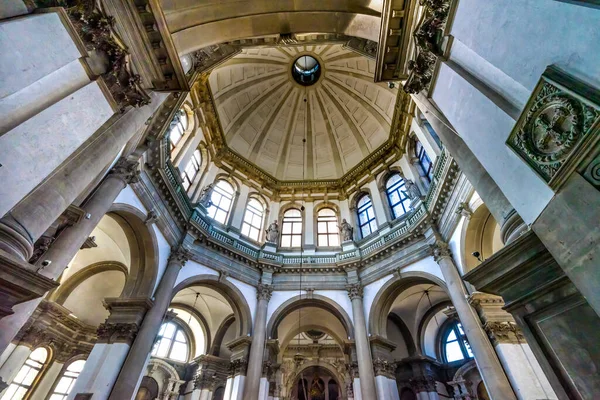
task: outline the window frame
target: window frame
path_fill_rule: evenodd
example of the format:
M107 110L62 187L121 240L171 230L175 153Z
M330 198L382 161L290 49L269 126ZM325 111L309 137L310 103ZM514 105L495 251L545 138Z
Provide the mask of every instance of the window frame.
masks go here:
M316 245L320 248L338 248L341 246L341 242L339 230L339 215L335 208L328 204L325 204L316 211L315 229L316 235ZM324 216L320 214L328 209L333 215ZM331 244L332 236L337 237L337 244ZM321 223L325 223L325 233L320 230ZM321 237L325 237L325 244L321 245Z
M296 206L292 206L284 210L281 216L281 231L279 241L279 247L287 249L297 249L303 247L304 233L304 214L301 208L297 208ZM296 211L301 215L297 216L292 216L286 217L286 214L291 211ZM286 246L283 244L284 238L290 236L290 245ZM294 237L300 237L300 243L297 247L293 245L294 241ZM291 224L290 233L288 234L284 233L286 224ZM294 233L294 224L299 224L300 228L300 233ZM291 219L286 221L286 218Z
M169 129L169 134L170 154L172 154L177 147L177 146L185 136L187 130L189 126L189 118L186 110L182 106L175 114L170 124ZM181 130L178 132L179 138L175 141L172 140L172 133L177 129ZM181 121L184 119L185 123Z
M208 216L215 221L224 225L227 225L233 210L236 197L236 189L232 183L225 179L221 178L215 181L214 184L211 195L211 201L212 203L210 207L208 207L207 212ZM231 194L231 198L226 197L227 193L220 193L224 190L218 187L220 182L226 183L232 190ZM227 210L221 207L220 206L223 198L228 198L230 201L229 207ZM225 218L223 222L220 221L215 218L219 210L225 212ZM215 204L213 197L216 193L220 196L218 204ZM215 209L214 214L211 210Z
M161 325L150 353L151 357L170 360L174 362L185 363L189 362L192 352L192 339L189 334L188 331L179 320L175 319L171 321L165 322ZM184 360L172 358L171 355L175 343L184 343L186 346L186 356ZM170 338L165 338L160 332L164 326L169 324L175 325L175 330L173 334ZM160 344L163 339L170 341L165 357L154 354L160 348ZM176 340L177 334L181 332L186 341L186 343Z
M370 194L366 192L364 192L358 196L356 202L356 215L359 229L361 236L363 239L377 232L378 226L374 206L372 198ZM361 223L361 215L363 212L367 216L367 220L365 223ZM365 198L368 198L369 205L366 204L360 205L361 201ZM369 227L369 233L365 235L362 227ZM373 215L371 219L368 214L368 209L371 209ZM373 223L374 223L375 230L373 228Z
M13 400L18 389L14 391L10 397L7 396L11 387L16 386L20 388L25 388L26 390L19 399L25 400L30 398L44 374L52 360L52 353L50 349L43 346L41 346L34 349L29 355L23 364L22 364L17 373L12 379L5 391L1 399L4 400ZM29 368L29 370L23 374L25 379L31 370L37 371L30 384L28 385L23 384L24 379L22 379L20 383L15 383L15 381L19 376L24 368ZM32 355L39 349L43 349L46 353L46 356L43 362L31 359ZM34 363L39 364L39 367L35 365L30 365ZM32 363L28 364L29 360Z
M422 177L426 178L429 183L431 183L433 179L433 163L427 153L424 147L421 142L417 139L415 139L414 150L414 155L418 160L419 172Z
M76 358L68 361L63 367L58 377L55 381L47 397L48 400L52 400L53 396L63 396L63 400L67 399L70 393L74 387L78 378L83 370L85 366L86 358ZM67 393L56 393L57 388L63 378L73 379L69 386ZM67 370L73 365L73 364L80 361L84 361L84 366L81 371L77 372ZM78 374L75 376L65 376L68 372Z
M444 363L450 364L467 362L475 358L471 350L468 350L467 346L471 347L468 340L461 323L457 320L449 320L443 328L440 340L440 347L441 357ZM447 351L447 344L456 342L458 343L463 357L460 359L449 361ZM453 331L455 335L455 339L448 341L448 338ZM460 333L462 329L463 333ZM470 351L471 355L468 355Z
M244 212L240 233L251 240L258 242L261 240L264 229L264 225L267 209L263 201L259 198L255 196L249 196ZM253 225L254 220L253 216L258 216L258 214L255 210L251 210L248 208L253 207L255 209L257 208L250 204L254 201L257 202L262 209L260 213L260 222L259 226ZM257 235L254 239L250 234L253 228L257 230ZM247 222L246 218L249 212L253 215L250 219L251 222ZM248 226L248 233L244 233L245 226Z
M193 152L192 156L181 173L182 186L187 193L191 187L199 173L202 163L202 156L200 151L201 150L197 149ZM194 167L193 175L191 178L188 170L190 166Z
M400 173L396 172L389 175L386 179L384 184L385 192L391 212L391 215L394 220L400 218L409 214L411 210L410 205L411 200L405 192L407 192L402 188L406 188L406 182ZM399 181L395 182L390 186L388 185L389 181L395 177L399 177ZM396 215L396 207L400 205L402 207L403 213ZM392 197L395 192L398 197L398 201L394 203Z

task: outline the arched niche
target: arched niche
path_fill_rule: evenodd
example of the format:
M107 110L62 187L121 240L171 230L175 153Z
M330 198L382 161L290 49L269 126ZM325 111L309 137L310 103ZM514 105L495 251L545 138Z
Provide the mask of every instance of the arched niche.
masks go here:
M209 326L204 316L195 309L184 303L172 302L169 306L169 310L172 310L177 316L181 325L187 329L187 333L194 342L190 344L191 354L191 359L203 354L205 354L210 347L211 341L211 335Z
M464 257L463 264L465 268L464 274L468 272L479 265L480 261L472 255L475 251L480 253L480 259L484 260L490 257L504 246L502 240L500 226L490 212L485 204L481 203L468 219L464 229Z
M310 360L302 362L295 374L291 375L285 383L288 395L294 394L294 385L298 383L305 373L304 377L310 385L313 377L312 372L319 369L323 369L327 373L336 381L340 390L342 396L337 399L347 399L347 387L349 383L349 376L345 376L333 365L323 360Z
M226 279L220 279L215 275L202 274L190 277L178 284L172 291L172 299L181 291L186 288L193 287L206 287L214 290L220 293L228 302L233 312L237 326L237 337L242 336L250 336L252 332L252 319L249 307L241 291L234 285Z
M387 330L388 316L397 297L404 291L416 285L432 285L437 286L442 289L447 297L447 289L445 283L439 278L431 274L423 272L406 272L399 276L395 276L384 284L380 289L376 295L370 309L368 322L369 332L373 336L379 336L387 338Z

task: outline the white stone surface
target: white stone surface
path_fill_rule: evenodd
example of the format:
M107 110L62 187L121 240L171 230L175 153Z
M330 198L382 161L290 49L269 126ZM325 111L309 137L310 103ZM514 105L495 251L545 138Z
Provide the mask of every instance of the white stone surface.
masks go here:
M269 389L269 383L266 377L261 377L260 381L259 388L258 400L267 400Z
M377 394L378 399L389 399L391 400L391 394L389 389L388 378L382 375L379 375L375 377L376 388Z
M40 13L0 22L0 54L9 56L0 57L0 98L5 97L26 87L82 56L59 17L57 13Z
M179 273L176 281L175 286L187 279L194 276L206 274L211 275L218 275L218 272L194 261L190 260L191 261L187 261Z
M129 345L124 343L118 343L108 344L103 343L95 345L90 354L82 371L68 397L67 400L73 400L77 393L94 393L95 399L107 399L118 376L129 350Z
M17 347L16 344L10 343L8 345L2 354L0 354L0 368L3 366L6 361L10 356L16 347Z
M254 322L255 315L256 311L257 301L257 293L256 288L250 285L231 277L226 278L237 287L242 293L247 303L251 313L252 318L252 322Z
M245 381L246 377L242 375L238 375L234 377L232 384L231 394L229 398L229 400L242 400L243 398L243 393Z
M31 400L39 400L46 399L49 395L51 389L55 382L59 379L59 375L64 365L63 363L56 362L52 362L44 374L42 378L36 386L35 391L31 397Z
M0 379L9 384L14 378L31 353L33 351L26 346L22 345L17 345L14 349L10 354L0 369Z
M460 217L460 219L448 242L449 248L455 263L457 266L462 276L465 272L463 261L465 256L464 251L464 237L463 232L465 225L467 221L465 217Z
M423 272L438 278L444 282L443 276L439 267L432 257L427 257L407 266L402 268L401 271L402 273L409 272Z
M496 351L517 396L521 400L550 399L558 399L551 386L530 348L528 344L518 344L502 343L495 347Z
M3 215L50 174L70 155L76 150L113 114L112 110L97 83L92 82L70 96L56 103L0 137L0 157L3 166L0 170L0 215Z
M347 314L352 323L354 322L352 311L352 306L351 301L346 290L317 290L313 293L326 297L330 299L340 306Z
M433 94L433 99L463 139L467 145L491 176L526 223L532 223L545 207L553 196L553 192L505 143L513 127L515 121L480 92L443 63ZM457 102L458 97L461 101Z
M293 291L274 291L269 302L267 312L267 325L268 325L275 311L284 303L290 299L299 295L299 291ZM302 291L302 294L305 295L307 291Z
M374 300L377 295L380 291L384 284L394 276L390 274L364 287L363 296L363 302L365 317L366 324L368 329L370 322L370 311ZM370 332L367 333L370 334Z
M362 395L360 391L360 380L359 378L355 378L353 382L354 400L362 400Z

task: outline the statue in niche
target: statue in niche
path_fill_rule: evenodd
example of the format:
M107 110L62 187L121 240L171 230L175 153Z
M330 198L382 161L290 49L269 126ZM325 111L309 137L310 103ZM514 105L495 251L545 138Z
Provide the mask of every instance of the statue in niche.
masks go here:
M407 179L405 182L406 188L408 190L403 192L408 196L410 200L421 199L421 194L419 189L417 185L411 180Z
M349 241L353 240L353 227L345 220L347 219L343 219L341 224L339 227L342 237L342 241Z
M267 230L266 231L266 240L269 242L273 243L277 243L278 241L279 234L279 230L277 221L273 221L269 226Z
M211 198L212 193L214 185L211 183L203 188L199 197L198 203L205 207L206 208L210 207L212 205Z

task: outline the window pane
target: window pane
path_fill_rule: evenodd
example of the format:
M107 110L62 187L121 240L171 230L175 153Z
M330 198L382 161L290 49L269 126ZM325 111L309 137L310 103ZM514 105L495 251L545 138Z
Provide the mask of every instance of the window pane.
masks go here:
M470 344L465 340L463 340L463 342L467 351L467 356L473 358L474 356L472 352Z
M44 348L39 348L35 349L31 354L29 358L38 362L43 363L46 361L48 354L47 350Z
M367 214L369 218L369 219L373 219L375 218L374 211L372 207L371 207L367 209Z
M284 223L282 229L282 233L285 234L290 234L292 228L291 223Z
M160 342L156 355L160 357L166 357L172 340L163 338Z
M464 358L459 344L456 340L455 342L447 343L446 346L446 357L448 362L450 362L454 361L461 360Z
M299 210L295 209L289 209L291 210L287 210L284 214L284 217L301 217L301 213Z
M393 192L389 194L389 198L390 204L394 205L400 201L400 197L398 191L393 191Z
M170 323L168 323L162 336L166 338L172 338L175 332L176 327L174 324Z
M244 222L244 223L241 230L242 235L249 236L250 226L248 223Z
M293 222L293 233L296 234L301 234L302 232L302 224L300 223L295 222L294 224Z
M187 357L187 345L183 343L174 342L169 358L180 361L186 361Z
M327 223L328 227L328 231L329 233L333 233L337 232L337 223L335 222L329 222Z
M454 330L452 330L448 336L446 340L449 341L453 341L457 339L456 335Z
M318 232L321 233L325 233L327 230L327 223L325 222L318 222Z
M282 236L281 245L283 247L291 247L291 237L286 235L284 236Z
M66 396L55 394L53 394L50 398L50 400L63 400L67 397Z
M181 342L186 343L187 341L185 337L185 336L181 330L179 330L176 335L175 340Z
M376 221L371 221L370 224L370 230L371 232L375 232L377 229L377 225Z
M319 235L318 238L318 245L321 246L326 246L328 245L327 236L325 235Z
M32 369L26 365L23 365L17 374L13 381L16 383L22 383L25 378L30 370Z
M364 225L366 226L361 227L361 232L363 237L365 237L371 234L370 226L368 225Z
M249 237L254 240L258 241L259 237L259 230L255 228L251 228L250 231Z
M335 235L329 235L329 245L332 246L339 246L339 237L336 233Z
M27 372L27 373L23 381L21 382L23 385L30 386L34 380L38 373L38 371L32 368Z
M296 235L292 237L292 247L300 247L301 245L301 236L296 236Z
M217 211L214 219L219 222L224 224L226 221L227 215L225 211L219 209Z
M257 228L260 228L261 226L262 219L261 216L254 214L252 218L252 225Z
M62 377L56 387L54 391L56 393L68 394L68 392L70 385L73 380L72 378L64 377Z
M2 399L2 400L7 399L12 399L14 394L19 388L20 387L14 384L11 384L5 393Z
M364 212L360 214L359 215L360 224L362 225L368 222L368 217L366 212Z

